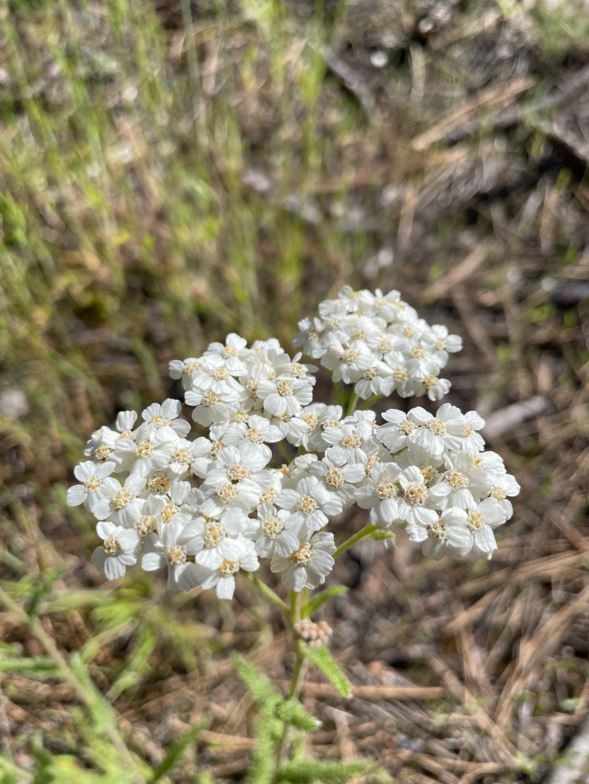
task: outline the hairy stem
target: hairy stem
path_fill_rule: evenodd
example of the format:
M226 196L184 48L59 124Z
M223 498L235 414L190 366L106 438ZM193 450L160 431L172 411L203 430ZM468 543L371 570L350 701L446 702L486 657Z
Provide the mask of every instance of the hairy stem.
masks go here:
M380 526L373 524L368 524L344 541L336 550L333 556L335 560L349 549L357 542L369 536L376 531L381 530Z
M289 699L297 699L304 676L305 666L306 660L304 643L297 639L295 648L296 656L294 666L292 672L288 690L288 695ZM292 628L297 622L301 620L301 614L306 592L306 590L299 592L290 591L290 609L288 615L288 619ZM275 769L275 773L277 776L287 748L288 738L290 726L285 723L282 732L276 746Z
M254 574L250 572L246 574L248 579L259 591L263 596L285 613L289 613L289 609L286 603L265 583L254 575Z

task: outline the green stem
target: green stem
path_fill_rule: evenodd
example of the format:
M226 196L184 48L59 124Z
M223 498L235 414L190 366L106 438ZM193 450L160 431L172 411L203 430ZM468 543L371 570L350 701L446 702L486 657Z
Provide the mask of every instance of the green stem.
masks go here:
M286 603L265 583L254 575L250 571L247 575L247 579L258 589L260 593L272 603L287 614L289 609Z
M377 401L383 397L383 395L379 394L377 394L364 401L363 402L361 408L364 410L371 408Z
M355 412L359 399L357 393L353 392L349 400L347 408L344 416L349 416Z
M285 442L283 440L278 442L278 447L281 454L289 465L292 460L292 456L289 451L289 450L286 446Z
M335 560L349 549L357 542L369 536L376 531L381 530L380 526L373 524L368 524L344 541L336 550L333 556Z
M304 676L306 660L305 653L305 644L300 640L296 640L296 656L288 690L288 699L297 699ZM290 609L288 615L289 622L293 628L300 619L305 598L303 595L306 591L296 592L290 591ZM288 738L290 727L285 723L276 747L275 776L277 776L287 748Z

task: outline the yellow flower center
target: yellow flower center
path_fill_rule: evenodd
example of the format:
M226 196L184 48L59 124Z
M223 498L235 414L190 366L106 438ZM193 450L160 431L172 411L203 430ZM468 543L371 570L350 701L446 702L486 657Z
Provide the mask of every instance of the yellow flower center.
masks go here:
M136 525L136 529L140 536L146 536L150 534L155 532L156 528L156 523L154 515L143 515L139 520Z
M138 457L147 457L151 455L153 451L153 446L151 442L147 441L142 441L136 445L135 452Z
M221 398L219 394L211 390L208 390L203 393L202 398L202 404L207 407L211 407L219 403Z
M333 467L328 470L326 474L325 479L327 485L333 488L340 488L344 483L342 470L337 467Z
M251 428L246 431L245 437L251 442L254 443L263 443L263 437L256 428Z
M395 484L391 482L382 482L377 485L376 488L377 493L380 499L383 500L397 496L397 490Z
M114 537L110 536L104 540L103 547L105 554L109 556L114 556L118 554L121 549L120 545Z
M484 523L484 517L482 513L476 512L469 512L467 518L468 524L473 530L477 530L481 528Z
M150 419L151 424L156 428L160 428L169 425L171 420L167 418L160 415L153 415Z
M222 526L217 521L211 521L206 523L203 535L203 540L206 548L212 548L217 546L225 537L225 533Z
M210 375L217 381L224 381L229 378L229 374L225 367L220 367L215 369L214 369Z
M98 447L94 451L94 458L100 462L105 462L111 454L113 450L108 447L103 445Z
M405 435L409 435L416 429L416 425L410 420L407 419L399 424L398 429Z
M448 480L452 487L456 489L464 489L469 486L469 482L467 477L462 473L458 471L454 470L448 474Z
M341 443L342 446L347 449L359 448L362 442L360 436L351 435L347 435L342 438Z
M351 364L357 360L359 356L359 351L355 348L351 348L345 350L342 355L342 360L347 364Z
M235 575L239 570L239 561L226 559L220 564L219 571L223 577L227 577Z
M279 395L283 397L292 396L294 389L293 385L291 381L284 379L280 379L276 384L276 390Z
M318 504L316 500L309 496L305 496L300 499L297 505L297 510L303 513L304 515L308 515L312 513L318 508Z
M428 532L430 537L442 540L445 536L447 527L444 523L436 522L428 527Z
M435 418L429 421L428 421L426 426L436 435L444 435L446 432L446 428L445 423Z
M159 494L163 494L167 493L171 486L171 483L165 472L161 471L157 471L151 476L147 482L148 489L153 492Z
M271 539L276 539L280 533L284 530L284 527L280 520L275 515L264 520L262 527L265 534Z
M181 546L177 545L171 545L166 548L166 556L169 563L173 565L178 565L186 562L187 558L186 552Z
M298 566L305 565L310 561L313 554L313 548L309 542L303 542L289 557L290 561Z
M123 489L116 494L111 501L111 507L116 511L122 510L124 508L134 499L134 495L129 490Z
M502 501L506 499L506 495L505 491L498 487L492 487L490 491L490 496L494 498L494 499L498 501Z
M435 467L431 466L421 466L420 471L424 479L425 486L431 486L436 480L438 476L438 471Z
M101 484L101 480L96 477L91 477L84 483L84 487L86 491L91 492L95 491Z
M179 511L179 507L175 503L171 502L165 506L161 513L162 518L164 523L168 523L174 516Z
M195 372L199 367L201 363L195 361L185 363L183 370L183 375L189 375Z
M229 503L237 494L238 490L233 484L227 484L217 490L217 494L223 504Z
M229 467L227 471L227 475L232 482L237 482L245 480L251 476L251 471L244 466L239 464L237 464Z
M181 465L189 465L191 462L191 456L188 450L181 448L174 453L172 457L171 462L177 463Z
M427 496L427 491L424 485L409 485L404 492L404 496L407 502L413 505L420 505L424 504Z

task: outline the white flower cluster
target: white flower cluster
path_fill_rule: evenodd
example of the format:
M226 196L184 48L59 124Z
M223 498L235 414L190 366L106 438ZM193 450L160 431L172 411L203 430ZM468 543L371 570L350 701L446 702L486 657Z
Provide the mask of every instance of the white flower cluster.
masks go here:
M371 523L384 528L404 529L410 539L423 543L424 554L439 559L445 552L460 557L490 557L496 546L493 530L507 521L513 512L508 498L517 494L520 488L496 453L484 451L480 416L444 403L434 416L419 406L406 413L393 408L385 412L379 425L374 410L356 410L345 417L341 406L314 402L315 368L289 356L274 338L252 344L232 333L224 343L211 343L202 356L170 362L170 376L183 382L185 401L202 433L190 439L191 424L181 417L182 403L172 399L146 407L139 418L135 412L120 412L114 428L102 427L88 441L85 460L74 469L79 483L68 489L68 504L85 506L96 518L101 545L94 552L92 561L112 580L123 576L127 567L138 562L145 571L166 569L170 588L215 588L218 598L232 598L237 573L257 571L263 558L291 591L322 585L334 566L335 536L326 526L354 504L369 511ZM388 395L393 388L403 393L440 389L441 380L429 383L460 343L440 327L428 327L394 292L386 295L344 290L338 300L322 303L314 337L311 327L298 342L332 371L333 378L354 385L358 397ZM366 387L371 368L377 372Z
M441 399L450 390L450 382L438 376L448 361L448 354L462 350L462 339L458 336L449 334L448 329L441 325L430 325L420 318L415 310L402 300L398 291L392 291L385 295L380 291L355 291L346 286L336 299L322 302L319 307L319 315L299 322L300 331L293 342L309 356L320 361L322 365L332 372L334 380L354 385L354 391L363 400L376 396L388 396L395 392L402 397L426 395L433 401Z

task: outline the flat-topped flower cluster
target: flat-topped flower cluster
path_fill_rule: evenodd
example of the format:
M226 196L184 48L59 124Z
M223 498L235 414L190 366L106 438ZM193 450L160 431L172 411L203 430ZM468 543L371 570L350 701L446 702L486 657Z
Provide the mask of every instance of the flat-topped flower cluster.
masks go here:
M371 524L392 531L404 530L410 539L423 544L423 553L436 559L447 553L458 557L489 558L496 547L494 530L512 516L511 498L520 488L496 453L484 450L481 417L446 403L433 414L418 406L406 412L390 407L379 420L373 409L354 410L358 399L386 397L396 390L401 396L425 394L435 400L447 392L450 383L438 377L451 352L459 350L461 340L440 326L430 326L394 292L355 292L346 287L337 299L321 303L318 317L302 321L296 343L331 372L334 381L355 387L346 414L341 406L313 401L317 368L287 354L275 338L252 343L230 333L224 343L211 343L203 355L170 362L170 376L180 381L198 433L191 437L192 425L182 417L182 403L172 399L150 405L140 414L126 410L118 415L114 428L102 427L89 438L84 460L73 471L79 483L68 489L68 503L84 506L96 517L100 544L91 560L111 579L122 577L127 567L138 563L147 571L166 569L170 588L214 587L219 598L231 599L239 572L256 572L265 558L291 591L322 585L335 563L337 526L344 512L354 505L368 511Z

